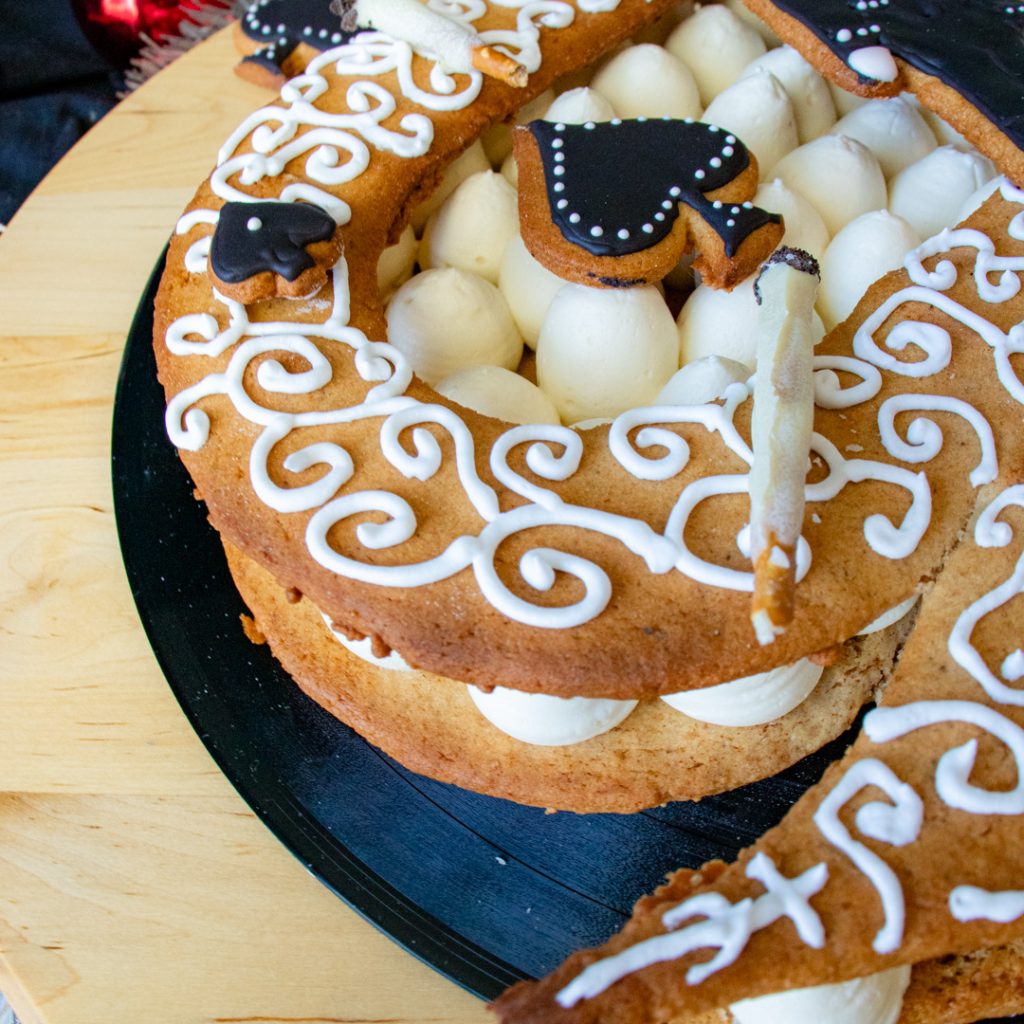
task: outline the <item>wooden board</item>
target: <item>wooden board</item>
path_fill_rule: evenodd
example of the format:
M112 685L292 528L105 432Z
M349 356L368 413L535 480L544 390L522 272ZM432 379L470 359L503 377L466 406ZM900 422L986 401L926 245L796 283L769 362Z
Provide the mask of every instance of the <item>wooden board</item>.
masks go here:
M416 961L355 915L307 873L259 823L220 774L178 708L148 648L121 567L110 492L109 436L112 401L123 341L144 284L180 212L230 129L269 95L230 74L235 52L224 32L174 63L103 119L52 172L0 236L0 622L0 986L25 1024L90 1024L370 1022L454 1024L485 1019L482 1004Z

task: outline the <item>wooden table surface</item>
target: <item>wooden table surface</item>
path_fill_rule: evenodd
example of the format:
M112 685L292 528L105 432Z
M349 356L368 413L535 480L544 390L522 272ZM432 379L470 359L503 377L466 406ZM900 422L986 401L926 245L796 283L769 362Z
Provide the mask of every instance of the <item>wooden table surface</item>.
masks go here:
M0 237L0 927L0 986L25 1024L143 1024L209 1022L467 1022L487 1019L482 1004L408 955L350 910L302 868L255 817L219 772L176 704L143 635L119 555L112 505L109 446L112 401L124 340L139 297L181 210L211 166L218 146L243 116L270 97L233 76L234 50L223 32L174 63L108 115L56 167Z

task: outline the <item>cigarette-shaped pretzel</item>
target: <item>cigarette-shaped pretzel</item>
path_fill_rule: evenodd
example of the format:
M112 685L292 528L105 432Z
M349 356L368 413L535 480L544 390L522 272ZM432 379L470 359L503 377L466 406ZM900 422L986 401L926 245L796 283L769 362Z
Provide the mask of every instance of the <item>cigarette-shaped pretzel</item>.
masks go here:
M341 17L342 30L351 31L358 27L380 31L434 54L447 71L465 73L475 70L518 88L526 86L528 75L526 68L508 55L486 44L469 26L432 10L417 0L333 0L330 10Z
M796 549L803 522L805 486L813 421L813 358L814 336L811 325L820 272L816 260L805 251L783 247L773 253L763 267L754 287L760 307L758 330L756 378L751 428L754 459L750 473L751 515L751 557L754 563L754 591L750 617L759 643L767 646L792 622L796 581Z

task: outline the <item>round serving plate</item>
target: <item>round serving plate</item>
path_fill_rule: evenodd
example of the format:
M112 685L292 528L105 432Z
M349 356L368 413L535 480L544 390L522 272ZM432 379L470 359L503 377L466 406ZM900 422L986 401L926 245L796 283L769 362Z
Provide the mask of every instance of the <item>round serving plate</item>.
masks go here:
M516 980L546 974L575 949L600 943L622 926L634 902L677 867L696 867L713 857L728 860L781 819L791 805L846 748L855 730L778 776L717 797L628 815L555 814L472 793L418 776L374 748L304 695L268 651L246 639L239 617L247 611L231 580L220 543L193 491L193 484L163 430L164 397L152 352L152 309L163 258L146 287L128 337L113 410L112 467L116 517L124 562L140 617L159 664L190 722L226 777L279 840L338 896L418 958L482 998L491 999Z

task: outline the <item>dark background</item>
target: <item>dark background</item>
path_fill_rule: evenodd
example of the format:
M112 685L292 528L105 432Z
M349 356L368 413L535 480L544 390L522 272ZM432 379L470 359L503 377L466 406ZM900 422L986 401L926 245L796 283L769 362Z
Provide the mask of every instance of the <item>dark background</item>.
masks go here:
M0 207L0 224L6 224L33 188L64 153L116 103L121 80L112 66L99 56L82 34L68 0L0 0Z

